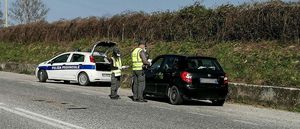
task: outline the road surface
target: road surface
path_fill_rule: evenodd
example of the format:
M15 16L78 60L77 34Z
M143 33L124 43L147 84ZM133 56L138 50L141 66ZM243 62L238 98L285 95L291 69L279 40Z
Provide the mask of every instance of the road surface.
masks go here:
M137 103L132 101L129 97L132 93L127 89L121 89L120 92L122 99L118 100L110 100L108 96L109 92L109 87L97 86L84 87L73 84L66 85L66 84L54 82L40 83L32 76L4 72L0 72L0 129L7 129L85 129L152 129L221 129L300 129L300 114L284 111L265 108L259 108L251 106L235 104L230 104L226 103L223 107L216 107L204 102L190 102L185 105L174 106L169 104L164 100L152 99L147 103Z

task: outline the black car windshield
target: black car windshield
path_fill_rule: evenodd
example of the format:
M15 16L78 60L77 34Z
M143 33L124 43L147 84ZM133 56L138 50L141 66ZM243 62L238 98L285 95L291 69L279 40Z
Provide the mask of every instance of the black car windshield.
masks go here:
M200 58L201 57L197 58L188 58L188 69L198 70L196 69L200 70L204 69L217 71L221 70L220 66L216 59L204 58Z

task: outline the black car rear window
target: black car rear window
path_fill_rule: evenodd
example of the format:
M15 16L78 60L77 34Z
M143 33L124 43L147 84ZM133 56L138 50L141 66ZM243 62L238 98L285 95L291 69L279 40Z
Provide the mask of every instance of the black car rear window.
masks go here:
M222 70L219 64L216 59L204 58L200 58L200 57L198 58L188 58L188 69L198 70L205 69L210 70L214 70L218 71Z

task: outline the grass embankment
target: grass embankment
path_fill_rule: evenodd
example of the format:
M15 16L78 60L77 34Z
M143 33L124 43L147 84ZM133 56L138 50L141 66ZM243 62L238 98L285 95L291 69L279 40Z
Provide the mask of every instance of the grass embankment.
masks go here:
M161 54L176 54L199 55L210 56L218 58L219 61L228 74L231 81L234 82L241 82L253 84L258 84L282 86L295 87L300 87L300 44L281 45L275 42L244 43L238 42L210 43L203 43L185 42L181 43L175 42L157 42L149 45L151 59ZM43 61L47 60L56 55L63 52L75 50L77 48L84 50L90 49L92 45L91 40L81 40L67 43L32 43L28 44L16 43L0 43L0 62L13 62L33 64L37 64ZM132 42L128 41L119 44L123 53L123 63L130 66L130 52L136 45Z

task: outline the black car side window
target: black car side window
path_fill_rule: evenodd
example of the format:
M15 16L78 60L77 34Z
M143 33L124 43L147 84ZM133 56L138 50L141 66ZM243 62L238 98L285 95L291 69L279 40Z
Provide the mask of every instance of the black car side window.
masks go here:
M166 70L170 70L174 69L174 63L175 57L169 57L168 59L167 57L163 65L163 69Z
M163 58L160 58L154 62L151 66L151 70L156 70L160 69L161 65L163 61Z
M67 61L70 55L71 54L65 54L63 55L62 55L54 59L53 59L52 63L63 63Z

